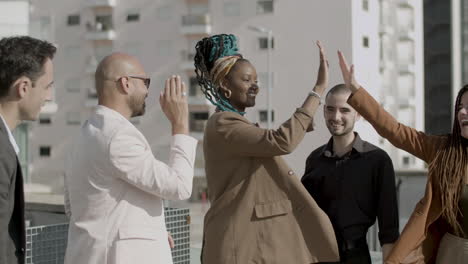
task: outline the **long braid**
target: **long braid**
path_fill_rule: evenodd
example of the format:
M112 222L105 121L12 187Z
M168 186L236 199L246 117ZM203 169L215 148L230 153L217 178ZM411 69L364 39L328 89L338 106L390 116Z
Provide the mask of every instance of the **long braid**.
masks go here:
M461 135L461 129L457 118L455 118L452 131L445 145L430 165L429 168L435 172L435 187L441 197L442 209L442 215L457 236L463 237L467 235L463 231L459 222L459 217L462 213L459 207L459 201L465 184L464 180L468 173L468 156L466 143ZM456 100L455 109L455 116L458 112L461 98L465 92L468 92L468 85L465 85L459 92ZM468 218L468 215L463 216Z
M206 98L214 105L222 111L229 111L238 113L242 115L246 113L240 112L232 106L229 102L219 91L218 87L213 82L210 73L214 66L216 60L223 57L235 55L236 56L242 57L237 51L236 39L233 35L222 34L204 38L197 43L195 48L196 52L194 59L194 63L197 80Z

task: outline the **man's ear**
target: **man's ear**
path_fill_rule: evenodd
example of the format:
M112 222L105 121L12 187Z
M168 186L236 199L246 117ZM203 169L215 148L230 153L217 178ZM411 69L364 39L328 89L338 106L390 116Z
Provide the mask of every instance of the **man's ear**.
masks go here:
M125 77L121 77L117 82L119 88L122 93L129 94L130 92L129 78Z
M25 76L23 76L14 81L10 88L10 95L20 99L24 98L32 87L32 83L31 79Z

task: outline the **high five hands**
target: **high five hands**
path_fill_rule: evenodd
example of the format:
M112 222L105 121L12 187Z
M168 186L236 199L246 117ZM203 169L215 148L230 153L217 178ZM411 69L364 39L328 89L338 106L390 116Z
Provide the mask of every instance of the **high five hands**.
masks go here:
M360 87L360 86L356 81L354 75L354 65L349 66L344 55L341 51L338 51L339 62L343 78L343 80L347 88L350 89L352 93L356 92Z
M326 58L325 52L323 46L322 46L320 41L317 41L316 43L319 49L320 63L318 72L317 79L314 90L320 94L321 94L326 90L328 86L329 74L329 64L327 59Z

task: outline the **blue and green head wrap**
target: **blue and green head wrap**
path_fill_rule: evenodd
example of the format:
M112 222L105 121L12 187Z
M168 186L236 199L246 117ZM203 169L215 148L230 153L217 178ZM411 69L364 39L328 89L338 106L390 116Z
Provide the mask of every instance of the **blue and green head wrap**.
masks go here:
M225 96L220 92L219 87L221 81L226 76L237 61L243 57L238 53L237 38L231 34L221 34L205 38L199 41L196 45L196 54L194 59L195 71L197 79L206 98L221 111L229 111L238 113L244 116L245 112L239 111L233 107Z

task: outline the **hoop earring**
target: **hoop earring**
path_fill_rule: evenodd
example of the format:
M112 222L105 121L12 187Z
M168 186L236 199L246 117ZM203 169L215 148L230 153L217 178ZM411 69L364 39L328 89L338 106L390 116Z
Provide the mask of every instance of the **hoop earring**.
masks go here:
M224 96L228 99L231 97L232 93L232 91L230 90L228 90L224 92Z

